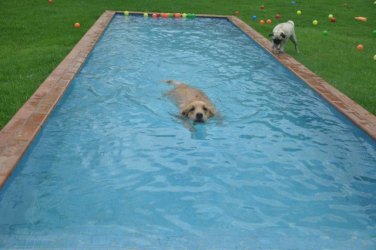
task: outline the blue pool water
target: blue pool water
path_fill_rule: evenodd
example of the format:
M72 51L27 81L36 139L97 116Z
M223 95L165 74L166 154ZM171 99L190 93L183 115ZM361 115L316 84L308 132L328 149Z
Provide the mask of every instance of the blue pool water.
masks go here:
M157 249L376 249L376 143L324 101L300 80L275 60L227 20L203 18L182 20L164 19L157 20L134 16L116 15L73 83L6 185L0 192L0 248L47 248L51 247ZM223 117L223 121L213 120L204 125L196 125L196 132L188 131L174 115L179 111L164 95L171 88L160 81L165 79L178 79L201 89L210 97Z

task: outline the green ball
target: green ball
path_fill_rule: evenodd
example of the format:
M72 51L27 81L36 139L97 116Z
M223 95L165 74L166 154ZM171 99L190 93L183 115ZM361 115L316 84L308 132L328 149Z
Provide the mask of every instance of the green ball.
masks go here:
M373 35L376 36L376 30L373 30Z
M327 36L329 34L327 30L324 30L323 33L324 36Z
M169 13L169 17L171 18L175 16L174 15L173 13Z

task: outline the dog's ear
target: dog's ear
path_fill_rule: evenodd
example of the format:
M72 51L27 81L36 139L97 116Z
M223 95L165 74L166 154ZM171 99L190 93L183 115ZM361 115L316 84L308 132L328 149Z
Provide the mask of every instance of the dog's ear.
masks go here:
M281 37L285 39L286 37L287 36L283 33L281 33Z
M272 37L273 35L273 33L271 33L270 32L269 37Z
M213 106L209 105L206 106L206 107L208 111L208 116L211 117L215 115L216 113L215 108Z
M184 107L181 112L181 115L186 117L191 109L192 107L192 105L188 105Z

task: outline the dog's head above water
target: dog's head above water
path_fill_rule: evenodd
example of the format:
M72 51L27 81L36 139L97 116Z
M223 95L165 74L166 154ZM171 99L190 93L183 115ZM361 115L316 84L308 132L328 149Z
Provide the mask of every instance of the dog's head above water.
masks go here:
M182 109L181 114L182 116L186 117L194 122L200 122L202 123L207 121L210 117L214 116L215 112L214 108L202 101L194 101L187 105Z

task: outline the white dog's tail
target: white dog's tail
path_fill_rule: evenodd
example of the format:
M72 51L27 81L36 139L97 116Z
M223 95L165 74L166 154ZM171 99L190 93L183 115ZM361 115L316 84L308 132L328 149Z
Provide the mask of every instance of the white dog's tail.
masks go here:
M294 27L294 22L291 20L289 20L288 23L292 24Z
M184 83L182 83L182 82L174 80L165 80L161 81L171 85L176 86Z

